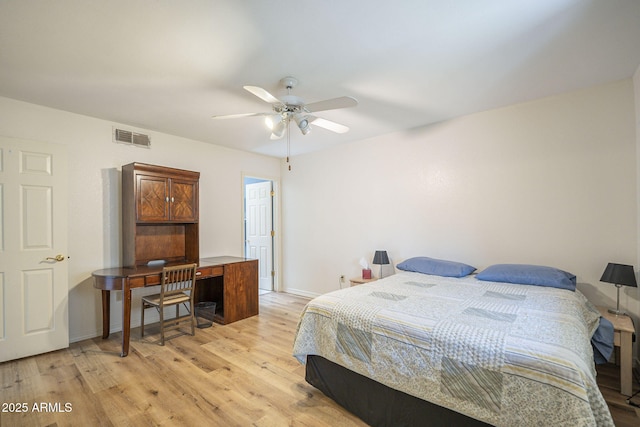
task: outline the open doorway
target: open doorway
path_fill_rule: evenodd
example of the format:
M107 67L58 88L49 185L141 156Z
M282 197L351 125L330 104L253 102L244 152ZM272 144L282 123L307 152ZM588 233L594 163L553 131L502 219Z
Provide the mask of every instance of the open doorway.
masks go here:
M243 176L244 200L243 220L244 224L244 257L258 259L259 263L258 271L259 281L259 288L262 293L275 290L275 249L274 216L274 182L269 179L247 176Z

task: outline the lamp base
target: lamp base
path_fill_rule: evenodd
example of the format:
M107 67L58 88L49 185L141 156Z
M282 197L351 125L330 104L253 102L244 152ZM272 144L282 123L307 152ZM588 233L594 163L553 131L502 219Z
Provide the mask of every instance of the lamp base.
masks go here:
M609 307L608 312L617 316L622 316L626 314L626 313L620 310L620 288L623 286L620 284L615 284L617 291L617 300L616 309L610 308Z

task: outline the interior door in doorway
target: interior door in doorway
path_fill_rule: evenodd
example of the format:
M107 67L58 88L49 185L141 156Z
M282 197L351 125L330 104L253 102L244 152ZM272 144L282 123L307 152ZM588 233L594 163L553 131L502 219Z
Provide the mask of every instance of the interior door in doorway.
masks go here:
M67 146L0 137L0 362L65 348L69 346L68 307L67 230Z
M252 258L259 260L259 288L265 290L273 290L273 253L272 218L273 214L272 205L272 181L263 181L245 185L246 211L246 256Z

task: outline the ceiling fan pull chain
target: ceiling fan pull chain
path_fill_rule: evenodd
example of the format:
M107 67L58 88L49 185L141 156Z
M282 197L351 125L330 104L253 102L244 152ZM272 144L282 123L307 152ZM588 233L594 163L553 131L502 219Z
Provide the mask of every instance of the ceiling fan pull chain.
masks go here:
M286 161L288 165L288 170L291 171L291 165L289 161L290 153L290 121L287 117L287 154Z

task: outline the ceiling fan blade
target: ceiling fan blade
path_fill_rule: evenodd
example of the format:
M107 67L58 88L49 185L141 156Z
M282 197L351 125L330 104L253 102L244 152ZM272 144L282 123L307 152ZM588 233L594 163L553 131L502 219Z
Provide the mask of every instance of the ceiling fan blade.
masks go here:
M315 102L314 103L306 104L305 108L310 112L314 112L334 109L347 108L358 106L358 102L355 98L348 96L341 97Z
M245 90L246 90L268 103L273 104L282 104L282 102L267 91L261 87L253 86L243 86Z
M212 116L212 119L229 119L246 117L257 116L261 116L270 115L274 113L242 113L240 114L225 115L217 116Z
M310 117L312 124L340 134L348 132L349 128L347 126L331 121L322 118Z

